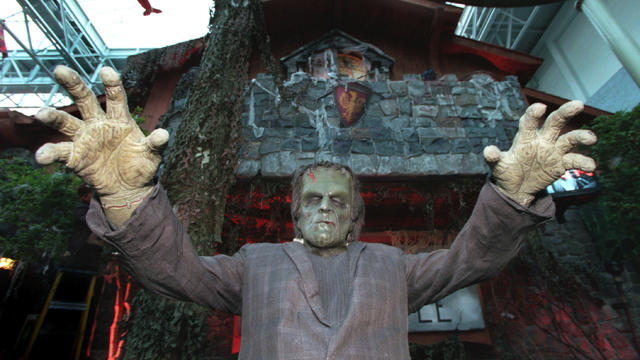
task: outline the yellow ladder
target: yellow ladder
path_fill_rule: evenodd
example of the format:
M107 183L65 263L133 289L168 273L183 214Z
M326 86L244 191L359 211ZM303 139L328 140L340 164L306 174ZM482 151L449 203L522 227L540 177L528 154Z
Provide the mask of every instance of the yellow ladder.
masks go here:
M87 321L89 314L96 281L96 273L91 271L75 269L61 269L58 273L50 290L31 335L24 356L26 360L31 355L46 318L50 311L81 311L80 318L77 330L75 334L71 355L73 360L78 360L81 353ZM83 301L74 301L64 296L63 292L78 291L77 283L88 284L86 294ZM52 356L56 358L60 358L56 352L60 350L51 349L48 359ZM64 280L70 283L65 288L63 278L65 274Z

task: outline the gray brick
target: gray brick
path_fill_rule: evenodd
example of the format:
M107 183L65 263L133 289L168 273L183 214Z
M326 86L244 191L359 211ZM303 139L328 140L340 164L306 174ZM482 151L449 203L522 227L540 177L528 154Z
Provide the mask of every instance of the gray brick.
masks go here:
M369 82L369 85L373 92L380 94L389 93L389 89L386 82L384 81L376 81L374 82Z
M393 94L397 97L406 96L408 91L406 82L404 81L390 81L389 83L389 87L390 87Z
M301 140L298 138L287 138L282 141L280 149L284 151L293 151L300 152L301 150Z
M241 158L255 160L259 160L260 158L260 154L259 150L260 148L260 143L258 142L247 142L249 143L244 143L241 148Z
M350 139L337 139L333 141L332 145L332 149L335 154L342 155L347 154L350 152L352 144L352 140Z
M359 139L357 140L366 139L370 139L371 137L371 130L368 128L361 128L353 127L355 128L351 128L351 132L353 139Z
M317 135L313 135L315 136L306 136L302 138L302 144L301 142L302 151L314 151L318 150L318 139Z
M439 109L437 106L425 105L414 105L413 108L413 117L427 117L434 118L438 115Z
M417 128L420 127L434 127L435 123L432 118L426 117L415 117L417 118L412 118L412 122L413 126Z
M380 108L382 112L385 116L394 116L398 114L398 106L395 100L396 99L386 99L388 100L383 100L379 102Z
M260 146L259 151L262 155L271 153L276 152L280 150L281 141L279 138L271 137L267 137L267 138L263 140L262 144Z
M451 144L449 139L443 138L437 138L433 139L423 139L422 142L423 146L423 150L425 153L436 154L449 153L451 149Z
M402 175L406 174L406 169L404 165L405 161L399 156L378 156L379 163L376 171L377 175Z
M260 171L262 176L276 176L279 170L279 166L280 158L278 153L274 152L266 155L262 157L260 163Z
M398 130L398 132L400 128L405 128L410 126L410 118L407 116L399 116L391 120L391 123L393 128Z
M467 106L460 109L459 116L462 118L474 118L479 119L483 117L477 106Z
M454 101L456 105L461 106L468 106L470 105L477 106L479 102L478 97L474 94L465 94L461 95L458 95L454 96Z
M412 111L412 104L411 99L410 99L406 97L400 97L402 98L398 98L398 104L399 110L401 115L411 115Z
M417 128L416 130L419 137L422 138L431 138L429 139L437 138L441 138L446 136L446 135L442 129L443 128Z
M471 145L467 139L461 138L463 139L454 139L452 143L451 153L457 154L460 153L466 153L471 152Z
M405 155L408 157L416 156L421 154L423 153L423 149L422 145L418 142L412 142L406 144L406 151Z
M377 156L373 155L352 154L349 161L349 165L354 172L358 175L375 175L377 171L378 166L377 162Z
M453 96L452 96L448 94L439 94L437 95L436 96L437 100L437 104L442 106L445 105L454 105L454 103Z
M383 141L375 143L375 150L376 154L384 156L402 155L404 150L402 143L394 141Z
M256 176L260 168L260 162L255 160L246 160L242 159L238 161L238 165L236 169L236 175L239 177L251 177Z
M404 141L409 142L418 142L419 140L418 136L414 128L404 128L402 129L401 130L401 136Z
M370 140L354 140L352 144L351 150L353 153L360 154L373 154L374 152L374 146L372 141Z

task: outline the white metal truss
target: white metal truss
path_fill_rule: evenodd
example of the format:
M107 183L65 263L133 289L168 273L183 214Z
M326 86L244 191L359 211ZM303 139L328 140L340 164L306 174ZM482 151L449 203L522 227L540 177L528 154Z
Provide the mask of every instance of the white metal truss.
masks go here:
M547 11L551 10L549 6L554 8L558 5L552 4L548 5L540 5L531 7L509 8L489 8L468 6L464 8L463 12L455 32L456 35L467 37L476 40L495 44L507 48L517 50L523 52L529 52L535 43L532 46L530 40L525 45L522 40L527 36L534 39L538 38L544 30L544 26L548 24L547 19L543 19L541 24L540 11L543 9Z
M74 69L96 93L103 93L103 89L97 73L104 66L110 66L120 70L126 62L127 57L148 49L110 49L104 41L76 0L16 0L22 8L22 14L14 14L24 18L24 22L20 25L26 28L26 36L18 36L5 22L5 36L13 38L22 49L10 51L8 57L3 60L0 69L0 106L11 107L55 106L68 103L68 99L60 86L55 82L52 71L56 65L63 64ZM47 39L36 44L32 42L32 23ZM34 105L33 100L37 103L39 98L41 104ZM25 99L30 99L28 105Z

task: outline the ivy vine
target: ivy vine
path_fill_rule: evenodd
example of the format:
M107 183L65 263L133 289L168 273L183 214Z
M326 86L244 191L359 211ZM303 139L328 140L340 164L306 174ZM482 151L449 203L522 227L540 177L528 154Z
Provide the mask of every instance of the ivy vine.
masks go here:
M77 187L81 184L81 180L73 174L65 172L61 166L55 167L53 172L40 168L35 167L25 159L17 157L8 159L0 159L0 255L28 262L36 260L45 254L54 258L61 256L67 248L67 243L74 231L74 208L79 198L76 192Z
M593 235L597 248L605 261L616 260L626 260L634 264L637 270L640 270L640 221L640 201L640 134L640 104L628 112L618 112L610 116L602 116L595 118L591 127L598 137L598 142L590 149L590 155L596 160L600 174L598 180L603 190L597 201L585 207L582 211L584 221L586 226ZM615 259L620 255L624 259Z

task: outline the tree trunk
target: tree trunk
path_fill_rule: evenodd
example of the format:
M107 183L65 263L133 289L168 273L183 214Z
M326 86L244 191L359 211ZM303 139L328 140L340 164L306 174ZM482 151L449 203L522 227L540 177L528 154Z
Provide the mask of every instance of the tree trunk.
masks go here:
M175 142L167 161L162 181L179 218L188 230L197 253L201 255L213 255L219 248L231 252L236 250L236 239L228 239L224 245L221 237L226 201L226 194L235 181L234 173L239 145L240 121L244 104L243 91L248 79L249 61L254 50L259 50L262 59L267 61L268 68L274 69L265 29L261 2L257 0L216 0L214 13L210 22L210 28L196 81L192 84L187 107L177 132ZM125 355L127 359L190 359L211 358L211 352L207 343L208 317L211 313L202 307L168 300L143 291L137 296L133 305L135 313L128 326Z

